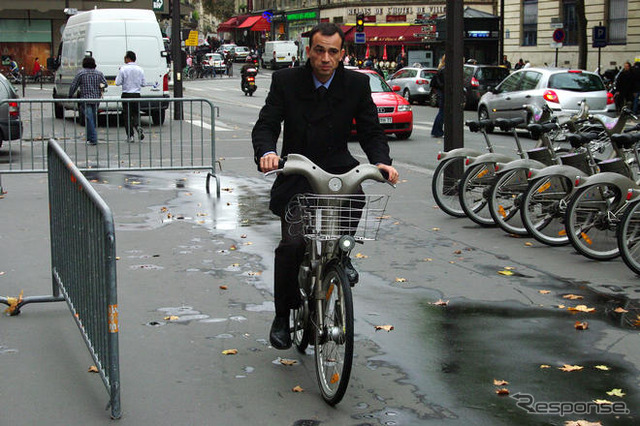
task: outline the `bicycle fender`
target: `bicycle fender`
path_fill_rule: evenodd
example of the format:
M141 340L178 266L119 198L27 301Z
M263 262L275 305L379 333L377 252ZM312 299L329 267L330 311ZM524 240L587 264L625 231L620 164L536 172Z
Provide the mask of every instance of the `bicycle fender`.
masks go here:
M474 158L470 157L469 156L467 165L472 165L483 163L508 163L517 159L503 154L497 153L487 153Z
M620 189L620 192L624 198L629 190L630 189L638 189L638 185L632 180L625 176L618 173L610 172L604 172L586 177L581 177L579 182L576 186L577 189L598 184L608 184L613 185Z
M518 159L505 164L503 163L498 163L497 168L497 173L501 174L511 170L520 169L525 169L529 170L534 169L541 169L547 167L546 165L536 160L528 159Z
M483 154L483 152L469 148L458 148L449 151L443 152L439 152L438 155L440 161L444 159L458 157L477 157Z
M530 180L535 180L555 175L559 175L564 177L568 179L572 182L574 182L577 176L585 176L585 173L581 170L571 166L565 165L551 165L553 166L548 166L541 169L532 169L531 172L532 176L531 176Z

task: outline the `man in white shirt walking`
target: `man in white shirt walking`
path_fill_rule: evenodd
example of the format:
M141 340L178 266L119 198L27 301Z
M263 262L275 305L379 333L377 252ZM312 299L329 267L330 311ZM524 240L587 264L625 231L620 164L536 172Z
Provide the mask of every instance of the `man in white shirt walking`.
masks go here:
M140 92L142 87L148 85L145 80L144 72L142 68L136 64L136 54L132 51L127 51L124 58L125 65L121 67L115 81L117 86L122 86L122 98L141 98ZM126 133L128 138L128 142L132 143L135 142L134 135L134 131L137 131L138 137L141 142L144 138L144 133L139 121L139 102L123 102L123 109Z

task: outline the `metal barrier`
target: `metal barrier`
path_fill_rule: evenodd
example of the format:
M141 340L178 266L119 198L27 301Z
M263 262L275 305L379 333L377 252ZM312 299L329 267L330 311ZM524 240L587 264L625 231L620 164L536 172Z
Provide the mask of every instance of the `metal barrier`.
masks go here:
M47 146L47 154L49 185L50 222L53 296L37 296L14 299L0 297L0 302L9 305L11 315L17 315L24 304L66 301L110 396L111 418L121 418L118 337L119 332L116 275L115 234L113 218L108 206L57 143L51 139Z
M216 196L220 197L219 177L215 172L215 107L209 100L197 98L178 99L174 98L130 98L110 100L100 99L96 121L98 141L97 145L88 145L85 124L85 104L96 103L93 99L8 99L0 102L0 111L7 110L6 121L15 120L17 106L23 129L8 127L0 154L0 191L2 191L1 174L20 173L46 173L46 140L56 139L81 171L207 170L206 189L209 193L210 178L214 177L216 181ZM134 130L135 142L129 143L126 129L131 119L122 115L125 106L132 106L135 102L139 107L136 118L144 134L144 140L137 137L138 133ZM177 115L184 119L172 120Z

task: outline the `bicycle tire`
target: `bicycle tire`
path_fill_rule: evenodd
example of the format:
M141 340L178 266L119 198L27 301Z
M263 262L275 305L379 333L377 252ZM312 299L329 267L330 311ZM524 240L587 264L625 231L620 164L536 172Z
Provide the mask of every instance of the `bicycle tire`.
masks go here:
M353 304L350 284L343 268L337 264L329 265L322 280L323 292L325 296L323 313L325 326L322 335L319 329L315 326L315 355L317 380L324 400L330 405L336 405L341 401L346 391L350 376L353 358L354 331L353 326Z
M621 256L626 265L636 274L640 274L640 200L629 205L618 228L617 234L618 244Z
M459 189L459 183L462 177L464 170L464 157L455 157L442 160L435 170L432 180L432 194L439 208L447 214L454 217L466 217L465 213L460 205L459 197L458 193ZM454 176L459 173L459 177Z
M618 220L614 212L624 201L618 187L611 184L603 183L588 186L579 189L572 198L567 208L565 220L565 226L569 240L575 249L581 254L591 259L598 260L611 260L620 254L617 242L617 228Z
M512 170L500 175L491 189L488 208L493 219L496 224L507 233L523 236L529 235L528 231L522 222L520 211L524 194L528 187L528 169L521 168Z
M531 236L541 243L551 246L561 246L569 244L565 229L565 214L568 201L573 189L573 183L563 176L553 175L533 181L523 196L521 211L521 218L523 224Z
M459 197L461 206L466 215L474 222L484 227L496 226L488 208L488 201L489 191L491 187L495 182L495 163L489 162L470 166L465 172L459 188Z
M301 297L301 305L297 308L291 309L290 320L290 328L292 336L292 341L296 348L300 353L304 353L309 344L309 339L311 331L309 325L309 312L308 299L305 298L300 289Z

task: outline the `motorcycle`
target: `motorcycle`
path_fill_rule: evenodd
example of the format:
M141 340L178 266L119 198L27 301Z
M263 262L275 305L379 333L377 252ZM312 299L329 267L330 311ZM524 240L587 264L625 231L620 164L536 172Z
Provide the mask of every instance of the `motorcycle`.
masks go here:
M255 78L258 72L257 68L253 67L249 67L243 70L242 75L241 88L245 95L252 96L257 89Z
M246 63L255 66L257 69L258 65L258 58L257 54L253 54L248 55L245 61Z

